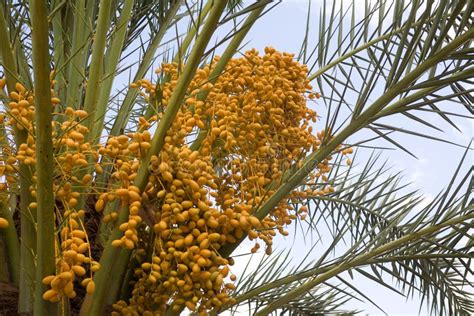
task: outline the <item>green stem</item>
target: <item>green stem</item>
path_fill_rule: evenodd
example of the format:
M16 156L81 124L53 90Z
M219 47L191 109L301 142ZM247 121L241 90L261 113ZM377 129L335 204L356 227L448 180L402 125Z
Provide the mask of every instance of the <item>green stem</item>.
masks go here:
M90 139L93 144L97 144L101 135L104 120L111 91L119 61L123 48L128 29L127 26L130 20L131 15L134 3L134 0L130 0L125 2L117 25L106 54L105 65L104 78L101 85L97 103L96 118L97 123L94 123L91 128Z
M68 67L67 72L68 79L67 84L67 94L66 105L76 109L80 107L79 101L81 100L82 84L85 78L85 72L87 60L86 53L89 49L89 42L90 26L92 22L90 17L87 15L86 2L85 0L75 0L71 8L73 8L74 15L74 19L72 31L72 45L69 56L66 57L71 59L67 66Z
M34 79L36 130L36 174L37 178L36 185L37 197L37 263L34 311L35 315L54 315L56 305L41 298L47 287L41 282L45 276L55 274L55 239L54 235L55 229L53 181L53 167L52 122L52 114L51 93L49 76L50 66L48 35L47 4L43 0L30 0L30 9L32 28L32 54Z
M336 266L321 274L317 277L292 290L285 295L268 305L262 310L255 314L257 316L262 316L269 315L270 313L314 288L314 287L343 272L363 264L376 257L386 252L396 249L405 244L431 234L438 232L447 227L460 224L467 220L474 218L474 212L466 215L453 218L443 223L425 228L417 232L406 235L400 238L379 247L367 253L362 254L347 262Z
M20 257L19 295L18 306L18 312L20 315L32 313L33 307L34 280L35 270L34 256L36 252L36 231L35 227L36 213L29 210L28 206L32 200L31 194L29 188L31 184L32 170L22 163L19 167L20 181L20 210L21 232ZM0 53L7 83L8 91L15 91L15 83L21 81L12 48L10 43L8 29L3 8L0 4L0 38L8 40L0 45ZM26 130L20 130L14 127L15 141L17 148L22 144L26 142L28 136Z
M122 252L114 263L114 267L112 269L111 275L115 276L108 281L107 287L109 288L105 302L107 304L111 304L115 303L118 299L120 295L124 281L127 277L127 271L129 271L133 274L134 267L130 269L129 264L132 251L128 250L122 250Z
M94 128L97 105L103 72L104 52L107 39L107 32L109 27L110 15L112 1L110 0L100 1L98 19L94 38L92 50L91 63L89 71L89 78L87 85L84 102L84 110L88 113L88 117L84 120L82 124L89 128L89 132L86 138L87 142L91 140L92 132Z
M171 97L166 111L163 117L160 121L151 143L151 148L142 162L134 183L142 192L147 183L149 174L148 165L152 155L159 154L164 144L164 138L176 115L183 102L186 91L199 65L203 53L209 41L217 26L220 17L228 1L215 2L210 12L209 17L195 43L187 64L177 83L176 87ZM127 265L120 266L115 264L118 261L123 262L120 257L128 258L124 262L128 262L131 251L112 247L109 242L105 247L101 260L101 268L96 274L96 288L93 295L88 295L81 311L81 315L102 315L104 306L108 291L115 291L115 289L110 289L108 281L113 275L122 275L121 271L126 269ZM119 239L122 234L117 226L128 220L129 213L127 208L123 208L120 213L118 222L111 234L111 240Z
M60 85L59 96L60 100L66 101L66 88L65 83L66 81L65 76L65 72L63 68L59 69L57 68L64 64L65 56L65 52L64 48L65 44L63 35L64 33L64 27L61 21L61 10L59 9L53 13L51 18L53 34L54 42L53 49L54 47L53 61L57 72L55 75ZM55 0L52 4L52 9L60 5L60 0Z

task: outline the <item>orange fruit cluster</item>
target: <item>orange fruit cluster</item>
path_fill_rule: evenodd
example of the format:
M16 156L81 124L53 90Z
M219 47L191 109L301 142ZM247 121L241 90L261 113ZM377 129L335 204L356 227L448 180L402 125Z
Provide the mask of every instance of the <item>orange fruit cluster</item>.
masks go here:
M76 279L86 275L86 265L89 270L91 278L93 272L99 270L100 264L91 258L90 247L83 224L85 210L77 210L78 200L81 195L80 188L90 183L93 179L91 173L85 173L80 179L76 176L89 165L89 159L98 159L98 154L93 152L90 144L84 141L84 135L88 133L88 128L79 123L88 115L85 111L67 108L61 113L55 113L56 119L52 122L53 132L53 145L55 158L53 190L56 202L55 212L60 236L57 241L56 274L45 277L43 283L52 287L44 293L43 299L58 303L64 295L70 299L76 296L73 283ZM35 110L33 93L17 82L15 90L9 93L10 100L5 116L2 115L6 135L14 135L18 130L27 132L26 141L17 147L9 142L13 141L7 138L2 145L2 162L1 175L6 180L0 186L4 193L13 194L18 189L19 169L21 165L27 166L31 171L33 176L32 181L33 185L29 188L33 199L28 208L33 214L38 205L34 200L36 193L35 183L36 179L34 168L36 159L34 114ZM92 293L94 289L94 282L89 278L82 280L82 285L86 287L88 292ZM51 84L52 92L51 104L53 108L61 102L54 94L54 79Z
M231 295L236 277L230 271L233 259L221 255L221 250L236 243L247 236L256 242L251 252L258 251L263 241L267 255L272 252L273 238L277 233L287 235L286 227L299 217L303 220L308 211L304 206L296 210L290 203L314 194L321 195L333 191L329 185L319 190L294 190L265 217L258 213L258 209L273 194L291 170L302 165L306 156L319 147L324 137L324 132L312 133L318 114L308 107L308 100L319 98L309 83L307 67L295 61L292 54L282 53L268 47L262 57L256 50L247 51L242 57L230 60L222 74L212 84L209 79L219 56L197 71L188 89L186 97L166 135L161 152L153 154L148 166L149 174L144 191L134 185L140 167L151 146L153 129L160 123L178 81L182 64L164 64L156 72L160 79L154 83L144 79L132 84L155 111L150 118L140 117L135 132L109 137L105 144L94 146L86 141L89 128L80 123L89 113L68 107L56 114L52 123L55 155L55 174L53 186L55 195L58 236L56 273L42 280L51 287L44 295L44 299L55 302L64 297L72 298L76 296L73 283L80 278L88 293L93 293L95 286L92 274L101 267L91 256L91 246L83 224L85 213L94 211L82 202L86 194L93 197L96 211L102 213L103 227L114 227L120 212L128 212L128 220L118 226L123 236L111 242L113 246L131 249L139 266L135 267L130 300L116 302L113 314L136 315L161 315L171 301L175 310L185 307L202 315L232 301ZM15 91L10 92L11 101L4 121L10 135L21 129L28 131L27 140L17 148L8 141L3 143L0 190L14 194L18 177L18 165L30 166L34 176L35 151L33 94L18 83ZM329 157L307 178L327 180L326 173L330 172ZM54 108L62 102L54 95L53 79L51 104ZM34 185L30 188L33 198L36 194ZM30 209L36 209L36 202L31 202ZM0 228L5 225L0 219Z
M235 243L247 235L252 239L264 241L268 255L272 250L272 239L277 233L286 234L285 228L299 215L285 199L269 215L260 220L255 215L256 210L274 191L283 180L286 171L301 164L307 153L317 149L322 139L312 134L312 125L316 120L316 113L307 107L307 100L317 98L307 79L307 68L293 60L293 55L278 52L268 47L263 57L255 50L248 51L242 58L232 59L213 85L207 80L219 57L197 71L190 85L187 96L165 138L165 145L159 155L153 156L150 166L151 173L147 187L143 194L152 213L154 234L152 259L144 260L135 271L136 279L130 302L119 301L114 307L117 313L138 315L163 311L169 301L173 301L173 308L178 310L184 307L203 314L232 300L229 293L234 287L232 283L226 283L232 259L221 257L219 250L223 247ZM149 121L149 125L160 120L168 104L179 77L179 64L164 64L157 72L162 80L154 84L147 80L140 80L130 86L139 89L144 97L157 111ZM197 130L208 130L198 149L193 151L189 145L196 139ZM330 171L327 160L319 166L318 176ZM296 191L287 198L303 197L307 193ZM204 101L200 95L207 90L208 96ZM260 246L258 242L252 251L257 251Z

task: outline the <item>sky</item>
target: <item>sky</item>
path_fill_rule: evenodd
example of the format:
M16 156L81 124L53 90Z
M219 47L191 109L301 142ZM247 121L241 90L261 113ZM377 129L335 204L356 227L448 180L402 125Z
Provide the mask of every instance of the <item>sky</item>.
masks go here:
M424 196L426 205L448 183L464 152L464 148L407 135L394 135L395 139L407 147L417 158L415 158L400 150L386 150L381 153L382 159L387 161L393 173L401 172L405 181L411 183L410 190L419 189ZM298 54L305 34L308 4L308 0L284 0L257 22L246 37L244 50L256 47L261 53L266 46L273 46L278 50ZM419 311L419 299L415 298L408 300L364 278L356 277L352 282L360 290L365 293L379 305L389 315L429 315L423 310ZM474 135L474 123L465 119L455 121L461 131L457 131L435 116L430 116L430 122L437 126L441 126L444 132L436 134L429 130L429 134L467 146ZM292 227L288 238L280 237L276 239L275 244L280 246L276 250L281 250L287 247L292 248L296 260L300 259L299 254L308 252L308 245L301 241L292 239ZM321 0L311 0L312 9L310 30L309 34L310 42L314 44L317 37ZM381 311L371 303L352 300L344 306L348 309L355 309L363 311L361 315L382 315ZM427 128L396 118L390 118L390 122L398 126L414 129L419 132L427 132ZM240 257L232 271L238 275L245 266L247 257ZM356 0L356 18L360 18L363 14L364 0ZM353 142L369 137L369 133L363 130L349 140ZM474 161L474 156L471 150L464 168L465 172ZM358 160L362 162L370 156L371 150L366 150L361 152ZM236 253L245 253L254 244L248 243L238 249ZM226 33L226 28L217 30L215 39L222 38ZM321 107L320 115L324 115L323 102L316 103L316 108ZM373 145L393 147L382 141L371 144ZM329 234L322 227L320 234ZM217 52L221 52L226 46L222 46ZM244 1L245 5L254 1ZM315 255L321 250L315 249ZM345 6L352 1L345 1ZM317 84L313 89L318 90Z

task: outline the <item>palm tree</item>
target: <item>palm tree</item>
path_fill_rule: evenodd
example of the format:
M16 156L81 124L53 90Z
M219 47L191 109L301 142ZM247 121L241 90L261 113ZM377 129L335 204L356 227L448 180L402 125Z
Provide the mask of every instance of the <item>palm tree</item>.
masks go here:
M408 297L418 292L434 313L463 315L474 312L472 275L473 239L472 168L462 175L471 146L457 143L391 123L394 116L439 132L443 127L430 124L427 114L437 115L446 122L446 128L456 126L453 119L472 119L472 78L474 74L471 43L474 37L472 1L365 1L364 17L356 19L354 3L336 8L336 2L323 2L318 20L319 29L312 29L313 10L309 1L306 35L296 61L269 48L261 59L254 51L243 53L241 46L252 25L278 3L259 1L247 5L241 1L35 0L28 1L5 1L0 6L1 63L4 77L0 94L5 114L2 126L2 195L0 211L0 278L4 298L18 302L18 314L68 314L97 315L120 313L178 315L186 308L202 314L234 313L247 305L255 315L346 313L344 303L353 297L373 301L341 275L357 273ZM395 132L466 147L465 153L445 190L425 206L419 192L406 192L398 174L391 176L376 154L360 163L357 154L379 139L409 153L408 149L392 138ZM272 70L294 75L290 95L296 100L319 95L306 91L310 80L326 106L324 125L316 123L317 135L305 134L313 128L305 102L295 101L285 114L290 118L304 110L305 116L291 121L293 133L283 132L284 126L254 135L263 142L257 147L235 134L235 143L218 121L244 122L245 112L228 104L246 105L245 89L260 95L253 104L257 108L268 93L273 99L257 113L277 112L294 99L274 98L275 80L265 78ZM318 258L310 258L316 242L305 258L296 264L289 252L271 252L274 232L286 235L285 227L301 227L301 238L313 235L327 225L328 243ZM266 243L267 255L251 259L237 281L223 281L241 242L258 237ZM239 71L250 73L250 78L270 80L270 89L236 77ZM153 81L143 80L158 57L164 63ZM234 171L235 161L263 157L263 162L244 164L250 170ZM237 128L247 133L267 123L261 113L262 122L250 121ZM231 31L213 45L215 32L225 24ZM257 172L251 168L270 164L275 158L280 168ZM130 87L119 87L125 72L131 73ZM351 142L363 130L375 136ZM196 179L178 175L198 170ZM197 181L208 172L212 180ZM213 58L219 48L224 49L220 58ZM308 39L317 31L317 44ZM383 274L391 276L395 282L389 284ZM280 140L289 137L296 147ZM352 165L346 165L353 148Z

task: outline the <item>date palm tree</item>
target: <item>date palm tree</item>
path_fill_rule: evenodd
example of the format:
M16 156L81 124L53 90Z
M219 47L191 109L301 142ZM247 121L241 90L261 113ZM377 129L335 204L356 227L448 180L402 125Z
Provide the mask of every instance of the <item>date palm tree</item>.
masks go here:
M230 106L218 113L217 86L229 84L219 92L222 98L233 97L245 106L245 88L262 94L254 103L275 92L273 79L268 89L231 76L241 69L251 69L250 78L258 79L256 52L243 52L243 42L254 23L280 3L271 1L93 0L5 1L0 4L0 59L2 72L2 186L0 206L0 302L3 314L46 315L163 314L167 315L237 313L245 309L256 315L349 313L344 304L352 298L377 303L343 276L358 274L407 297L417 292L435 314L473 314L473 168L468 166L471 144L458 144L436 136L435 132L456 126L455 121L473 119L473 1L365 1L362 18L356 18L356 2L323 1L317 16L312 1L308 1L308 21L301 49L288 65L306 77L304 87L290 95L320 96L322 121L313 125L320 133L308 134L295 156L268 173L241 172L240 180L227 184L226 175L235 174L233 162L258 154L268 160L282 154L272 150L272 140L265 140L249 154L251 144L232 143L216 122L220 119L239 120ZM410 154L405 145L392 138L395 133L465 147L465 152L444 190L427 205L420 193L408 191L399 174L392 175L376 152L369 158L358 158L379 140ZM308 238L325 231L324 243L314 243L304 259L293 258L290 251L271 252L273 231L285 235L286 226L296 233L283 238ZM244 243L257 237L267 242L267 255L256 248L237 280L222 281ZM213 174L212 182L200 182L178 175L188 168ZM269 48L261 61L266 75L273 70L266 63L271 58L288 58ZM236 231L226 230L227 218L238 211ZM282 128L276 132L265 130L280 147L279 139L287 134ZM152 82L146 79L157 60L163 63ZM302 118L293 125L295 131L312 131ZM261 113L285 107L274 98ZM237 205L237 192L249 195L244 206ZM431 124L430 115L442 117L445 127ZM267 122L252 122L241 128L246 132ZM127 144L120 155L112 153L122 140ZM406 128L420 124L434 133ZM288 216L280 217L284 209L295 215ZM317 145L304 147L308 138ZM215 193L201 203L210 190ZM309 39L317 33L316 44ZM202 163L190 167L197 158ZM178 198L189 193L193 198Z

